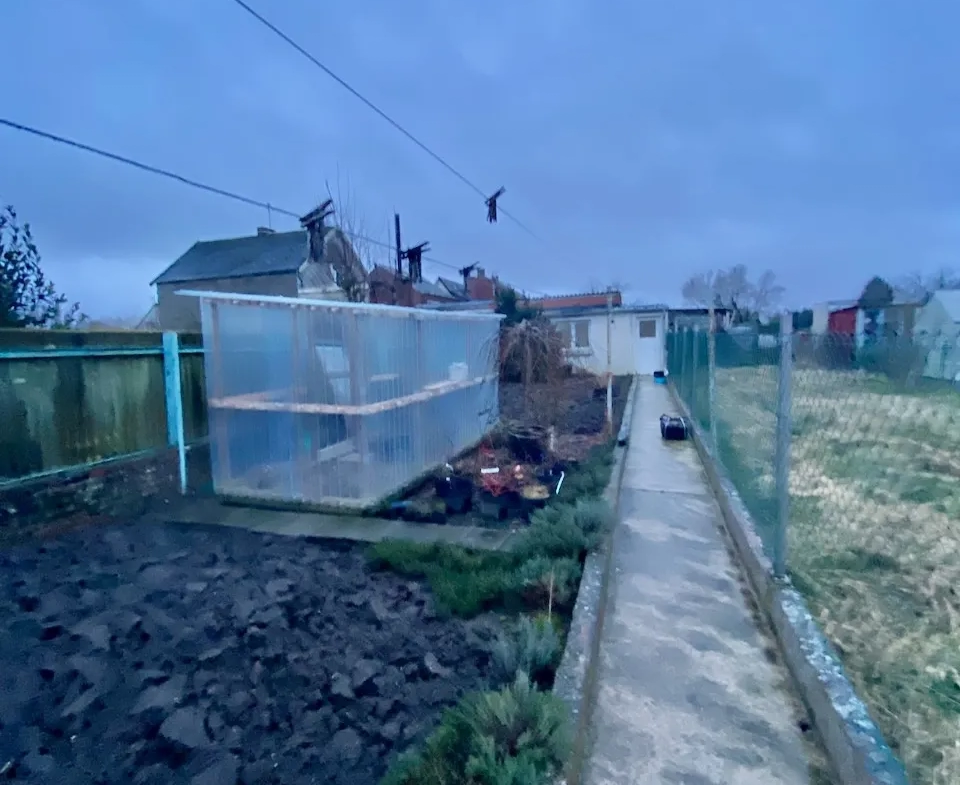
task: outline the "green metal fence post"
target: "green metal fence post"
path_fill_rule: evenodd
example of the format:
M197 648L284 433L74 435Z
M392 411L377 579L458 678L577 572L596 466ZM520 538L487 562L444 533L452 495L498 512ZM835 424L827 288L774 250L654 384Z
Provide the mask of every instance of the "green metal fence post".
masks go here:
M167 331L163 333L163 362L168 444L177 447L178 455L180 487L181 494L186 494L187 486L186 452L181 384L180 353L179 341L177 332Z
M680 376L677 387L679 393L682 400L686 400L685 392L686 380L687 355L686 350L686 327L681 327L678 338L680 361Z
M715 389L716 367L716 316L714 307L712 304L709 309L708 356L708 418L712 450L717 451L717 435L715 411Z
M699 399L697 381L699 365L699 350L700 338L699 325L694 325L692 336L692 360L691 383L691 389L689 405L691 413L696 422L700 423Z
M792 427L791 396L793 350L792 325L792 313L785 312L781 315L779 344L780 352L776 425L775 475L778 510L773 543L773 565L775 578L783 578L786 574L787 536L790 508L789 481Z

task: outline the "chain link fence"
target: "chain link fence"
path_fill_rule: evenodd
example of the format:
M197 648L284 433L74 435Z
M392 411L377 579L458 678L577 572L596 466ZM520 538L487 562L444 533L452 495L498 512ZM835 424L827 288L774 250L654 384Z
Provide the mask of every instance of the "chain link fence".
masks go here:
M669 334L669 377L752 514L767 551L805 597L893 749L903 758L912 782L933 785L960 783L960 380L960 343L955 335L858 340L846 335L759 335L754 331L717 333L687 329ZM791 347L785 358L780 346Z

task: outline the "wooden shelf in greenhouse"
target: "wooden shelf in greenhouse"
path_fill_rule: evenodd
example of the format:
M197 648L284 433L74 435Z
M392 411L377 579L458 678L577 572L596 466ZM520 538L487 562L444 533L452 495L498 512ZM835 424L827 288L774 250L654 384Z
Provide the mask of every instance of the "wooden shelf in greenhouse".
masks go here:
M374 415L402 408L473 387L495 380L497 376L489 375L466 380L441 382L426 386L418 392L404 396L379 402L359 405L285 402L268 400L273 393L259 393L211 398L208 403L213 408L244 411L284 412L289 413L358 416Z

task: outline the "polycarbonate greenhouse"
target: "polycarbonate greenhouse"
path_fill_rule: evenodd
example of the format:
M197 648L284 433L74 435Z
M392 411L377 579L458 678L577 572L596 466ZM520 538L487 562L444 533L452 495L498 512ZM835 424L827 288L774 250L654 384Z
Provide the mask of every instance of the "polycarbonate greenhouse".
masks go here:
M201 299L213 481L218 495L238 500L297 503L326 508L366 509L410 485L426 473L478 442L498 419L498 340L500 316L492 313L448 312L343 302L205 292L181 292Z

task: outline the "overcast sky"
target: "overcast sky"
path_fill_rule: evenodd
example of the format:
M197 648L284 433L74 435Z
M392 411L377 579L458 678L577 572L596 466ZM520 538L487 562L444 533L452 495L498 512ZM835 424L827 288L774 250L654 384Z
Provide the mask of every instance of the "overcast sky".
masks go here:
M394 208L402 214L406 242L431 241L432 256L456 266L478 261L517 287L560 292L620 281L631 300L679 302L681 282L694 272L739 262L776 271L791 305L856 296L867 277L953 265L960 237L960 48L956 44L960 5L946 0L807 0L789 3L766 0L606 0L368 1L248 0L254 6L485 190L508 188L502 204L539 235L535 240L506 219L489 226L477 195L229 0L2 0L4 89L0 116L75 138L295 212L307 212L338 176L363 232L386 241ZM267 220L265 212L0 127L0 201L13 204L32 226L50 276L91 315L138 316L153 301L148 282L195 241L248 234ZM295 220L274 217L274 228L296 228ZM428 263L425 274L452 273Z

